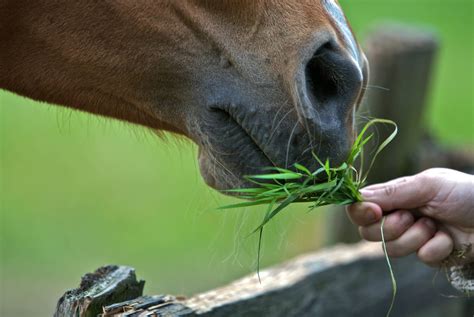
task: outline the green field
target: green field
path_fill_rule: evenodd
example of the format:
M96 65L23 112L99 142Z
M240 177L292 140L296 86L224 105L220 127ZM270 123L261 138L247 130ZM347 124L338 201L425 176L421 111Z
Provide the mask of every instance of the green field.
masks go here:
M139 276L147 280L146 293L190 294L210 288L255 270L256 238L246 236L261 218L260 208L221 212L216 207L231 200L206 187L200 177L196 161L196 149L192 144L171 138L163 140L141 128L36 102L2 91L0 95L0 219L1 267L0 316L50 316L58 297L68 288L76 286L81 275L102 265L112 263L129 265L136 268ZM341 1L360 39L376 21L393 20L429 26L438 32L443 42L430 99L430 108L426 118L430 128L446 145L474 145L474 72L473 1L399 0ZM325 228L321 211L306 215L305 206L298 206L285 213L269 226L264 239L263 264L267 265L319 247Z

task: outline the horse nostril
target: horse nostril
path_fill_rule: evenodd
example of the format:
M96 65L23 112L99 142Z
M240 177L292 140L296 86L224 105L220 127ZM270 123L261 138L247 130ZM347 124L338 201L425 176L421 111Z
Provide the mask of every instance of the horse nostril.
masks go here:
M354 60L339 50L332 42L328 42L319 48L306 65L305 74L307 94L314 107L336 107L341 110L351 108L360 91L362 80L361 70Z
M326 61L327 57L326 55L330 49L330 43L327 43L317 51L308 63L305 71L307 87L310 93L310 96L323 103L330 98L337 95L338 91L337 82L330 65L328 65Z

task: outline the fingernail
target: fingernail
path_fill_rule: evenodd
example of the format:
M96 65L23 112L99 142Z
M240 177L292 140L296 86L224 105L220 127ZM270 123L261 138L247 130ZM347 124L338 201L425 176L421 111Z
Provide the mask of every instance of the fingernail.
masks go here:
M367 220L370 221L375 221L376 219L376 213L374 211L370 210L368 210L366 214Z
M365 189L361 189L360 192L363 197L364 198L368 199L368 198L372 197L374 192L373 190Z

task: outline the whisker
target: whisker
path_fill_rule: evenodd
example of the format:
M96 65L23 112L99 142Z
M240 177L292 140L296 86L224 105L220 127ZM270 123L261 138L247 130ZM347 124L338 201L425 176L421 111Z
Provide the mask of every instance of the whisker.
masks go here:
M298 111L299 110L300 110L301 116L303 118L300 118L309 138L309 143L311 147L314 147L314 134L310 129L310 124L309 126L308 121L305 117L303 112L306 110L303 108L303 104L300 97L298 93L297 94L298 88L295 83L294 90L294 95L296 99L295 102ZM319 141L319 146L321 146L321 138ZM319 118L319 113L315 112L315 113Z
M274 129L272 129L270 137L268 139L267 145L273 137L279 127L287 116L294 111L294 109L290 109L289 111L285 113L285 114L280 120L277 125Z
M385 91L390 91L390 89L382 86L372 85L367 85L362 88L362 89L366 90L371 89L373 88L378 89Z
M214 170L213 172L214 176L217 176L217 165L223 171L224 171L223 175L226 179L226 181L234 187L239 183L239 178L228 168L212 153L212 149L211 148L211 153L209 153L212 161L213 163Z
M272 121L271 128L270 130L273 131L273 128L280 112L283 108L285 106L286 102L284 103L282 103L282 104L278 109Z
M294 126L290 134L287 145L287 148L285 162L285 168L288 168L288 161L290 148L290 144L293 137L295 131L298 125L298 121L297 121Z

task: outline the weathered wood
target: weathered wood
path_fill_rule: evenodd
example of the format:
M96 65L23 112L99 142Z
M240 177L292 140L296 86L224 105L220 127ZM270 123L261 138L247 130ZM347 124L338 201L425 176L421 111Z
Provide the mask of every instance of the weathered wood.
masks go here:
M399 133L397 137L378 158L376 165L372 169L368 182L372 183L386 181L400 176L414 173L418 171L413 163L421 144L422 139L426 132L423 118L425 111L434 62L438 48L438 38L431 32L417 28L395 25L383 25L376 28L368 35L364 46L370 67L370 78L364 103L359 112L360 117L373 117L391 119L399 125ZM328 245L341 242L348 243L360 240L356 227L351 224L341 207L335 207L328 215L330 229L327 233L326 241ZM382 140L390 133L379 126L378 135Z
M191 308L186 306L175 297L168 295L156 295L154 296L144 296L131 300L114 304L103 308L103 314L99 315L101 317L124 316L155 316L175 316L195 316L194 312Z
M142 295L144 284L144 280L137 281L134 268L122 266L105 266L98 269L93 273L88 273L82 277L79 288L68 291L59 299L54 317L61 317L78 316L85 317L94 317L101 313L103 307L114 303L136 298Z
M247 316L271 317L340 316L364 317L369 316L385 316L390 302L392 292L390 278L379 244L362 243L354 245L341 245L319 252L301 256L295 259L265 270L261 272L261 285L255 273L222 287L194 296L188 299L169 296L146 296L108 306L103 309L103 317L118 316L192 316L218 317ZM398 295L393 316L416 317L466 316L462 311L465 299L461 298L448 299L440 295L454 292L441 273L434 284L435 271L423 265L411 257L393 262L398 284Z

